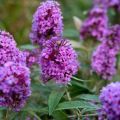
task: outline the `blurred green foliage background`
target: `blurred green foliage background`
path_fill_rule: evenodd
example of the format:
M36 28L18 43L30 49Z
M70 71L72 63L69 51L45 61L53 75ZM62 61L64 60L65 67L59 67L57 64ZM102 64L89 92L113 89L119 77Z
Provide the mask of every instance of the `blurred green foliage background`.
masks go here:
M16 42L17 40L18 45L25 44L29 42L29 33L31 28L32 20L32 16L35 11L39 5L41 1L42 0L0 0L0 29L5 30L13 34L15 38ZM58 1L61 5L62 13L63 11L64 23L65 30L64 35L65 37L74 38L79 37L77 31L76 31L74 26L72 17L75 16L77 16L81 18L82 19L86 18L85 17L86 10L87 10L91 7L92 3L92 0L58 0Z

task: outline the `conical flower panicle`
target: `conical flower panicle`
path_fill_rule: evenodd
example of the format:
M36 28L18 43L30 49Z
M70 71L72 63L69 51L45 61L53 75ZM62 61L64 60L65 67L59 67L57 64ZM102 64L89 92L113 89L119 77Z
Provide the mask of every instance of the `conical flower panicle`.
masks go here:
M60 5L55 1L51 1L47 0L46 2L42 2L38 8L33 16L32 29L30 34L30 38L32 42L32 43L36 43L40 45L41 47L42 45L46 40L51 38L52 37L57 36L61 36L63 31L62 14L60 9Z
M102 105L102 109L100 111L99 116L99 120L107 119L108 120L119 120L120 118L120 82L114 82L116 83L112 83L103 88L101 91L100 98L99 96Z
M27 56L24 56L23 52L18 49L16 45L16 43L12 35L11 36L8 32L2 31L0 31L0 66L2 66L7 62L11 61L12 62L18 63L18 62L23 64L27 64L25 63L26 57Z
M80 30L80 37L82 40L86 39L90 37L92 37L100 41L102 41L102 37L105 35L108 24L107 11L105 9L95 6L95 8L94 6L88 14L88 18L84 21L82 26Z
M92 63L91 67L92 65L92 70L94 71L100 76L104 79L111 80L112 78L116 73L116 53L115 55L114 50L110 49L109 48L106 44L102 44L98 46L97 49L93 52L92 59Z
M93 71L94 71L104 79L106 79L111 80L112 78L116 73L116 57L120 50L120 27L119 25L115 25L115 26L110 27L106 32L105 36L103 37L103 41L97 48L93 53L92 60L92 67Z
M57 38L57 37L55 38L50 40L49 44L42 50L39 60L39 62L41 69L41 75L43 82L46 82L52 79L53 80L57 83L60 84L65 84L69 83L72 76L73 75L77 73L79 65L77 59L77 55L76 53L71 46L68 41L61 38Z
M28 68L20 64L16 64L11 62L7 62L3 67L0 67L0 106L5 107L7 107L15 111L18 111L25 105L26 101L30 95L31 94L30 85L30 72Z

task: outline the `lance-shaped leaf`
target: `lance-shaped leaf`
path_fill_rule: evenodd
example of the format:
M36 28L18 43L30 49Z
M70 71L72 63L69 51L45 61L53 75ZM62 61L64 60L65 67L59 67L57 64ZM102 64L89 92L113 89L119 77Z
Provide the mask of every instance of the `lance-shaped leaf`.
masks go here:
M49 115L51 115L56 108L56 107L58 104L60 100L64 94L65 90L63 89L59 89L61 90L56 90L52 91L49 97L48 103L49 111Z

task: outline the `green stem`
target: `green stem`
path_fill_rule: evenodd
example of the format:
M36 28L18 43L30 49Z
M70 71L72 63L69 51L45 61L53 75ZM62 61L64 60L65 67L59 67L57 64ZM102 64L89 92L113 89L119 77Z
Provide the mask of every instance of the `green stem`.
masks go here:
M97 112L96 114L92 114L82 115L84 117L96 116L98 116Z
M37 114L32 111L29 112L29 113L39 120L41 120L41 119Z
M9 116L8 118L9 113L9 109L7 109L6 112L5 119L3 120L8 120Z
M81 120L81 113L79 109L75 109L73 112L78 116L78 120L80 117L80 120ZM66 87L66 94L69 101L71 101L72 100L69 92Z
M66 94L69 101L71 101L71 97L69 92L68 91L66 87Z
M84 80L77 78L73 76L72 75L72 79L82 82L90 82L92 80Z

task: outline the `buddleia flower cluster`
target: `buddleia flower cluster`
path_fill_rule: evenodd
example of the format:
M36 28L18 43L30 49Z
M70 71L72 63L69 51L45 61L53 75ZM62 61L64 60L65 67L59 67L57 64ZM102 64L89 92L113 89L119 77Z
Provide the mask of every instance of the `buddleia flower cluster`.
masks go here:
M93 53L92 60L92 67L93 71L95 71L98 75L102 76L103 79L106 79L111 80L112 78L116 73L116 60L117 62L116 57L117 55L120 50L120 25L116 25L111 27L110 27L106 33L106 34L103 39L103 43L101 43Z
M97 40L102 41L102 37L105 35L108 24L108 18L106 14L107 14L107 11L104 9L97 6L94 6L90 11L88 14L88 18L84 21L82 27L80 29L80 38L83 40L88 38L92 38L91 37Z
M26 57L23 53L23 52L18 49L16 45L16 43L12 35L11 36L8 32L2 31L0 31L0 106L5 107L7 107L15 111L19 111L25 105L26 101L30 95L31 92L30 87L30 73L29 68L26 67Z
M30 72L28 68L27 67L20 64L16 64L12 62L8 62L6 63L5 63L3 67L0 67L0 106L7 107L15 111L18 111L25 105L26 101L30 95L31 94L30 85Z
M56 83L61 84L65 84L69 83L72 76L73 75L77 72L78 68L77 54L75 52L69 43L69 41L63 38L62 34L63 32L62 14L61 12L59 3L55 1L51 0L52 1L47 0L46 2L42 2L33 16L33 20L32 29L30 34L30 38L32 42L32 43L36 43L39 47L41 52L39 53L38 62L40 69L41 78L44 83L50 80L54 80Z
M44 49L43 49L41 53L40 58L41 73L43 81L46 82L52 79L53 80L57 83L60 84L66 84L70 82L70 77L71 79L72 75L76 74L77 71L79 66L77 59L77 55L76 53L71 46L67 40L62 38L57 38L57 37L53 39L52 39L48 46Z
M116 83L111 83L105 87L101 90L100 97L99 96L102 106L102 107L99 114L99 120L105 120L103 119L110 120L119 120L120 118L120 82L114 82Z
M30 34L30 38L32 42L32 43L36 43L40 45L41 47L44 43L45 44L46 41L52 37L57 36L61 36L63 31L62 14L61 12L59 3L55 1L51 1L47 0L46 2L42 2L38 8L37 9L33 16L32 27L31 33Z
M11 36L8 32L2 31L0 31L0 66L2 66L8 61L12 61L18 63L18 62L24 64L25 64L26 57L25 57L21 51L17 48L16 43L12 35Z

